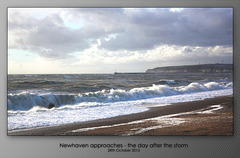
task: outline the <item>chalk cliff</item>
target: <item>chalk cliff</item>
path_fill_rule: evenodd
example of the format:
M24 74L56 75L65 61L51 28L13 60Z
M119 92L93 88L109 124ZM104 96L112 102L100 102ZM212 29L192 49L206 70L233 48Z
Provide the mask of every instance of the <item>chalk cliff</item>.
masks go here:
M146 70L146 73L194 73L198 72L207 73L229 73L233 72L233 64L205 64L203 65L190 65L178 66L160 67L155 68Z

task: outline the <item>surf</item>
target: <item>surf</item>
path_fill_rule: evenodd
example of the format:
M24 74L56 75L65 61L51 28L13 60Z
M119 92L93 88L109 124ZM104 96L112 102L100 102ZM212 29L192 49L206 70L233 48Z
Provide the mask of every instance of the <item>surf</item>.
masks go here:
M179 95L188 94L199 92L205 92L209 91L227 89L232 88L232 83L230 82L219 83L211 81L211 82L202 83L198 82L193 82L185 86L177 86L173 87L166 84L164 85L157 85L153 84L152 86L146 87L139 87L133 88L129 90L119 89L113 89L107 90L105 89L94 92L80 93L76 94L66 93L47 93L36 91L37 92L27 90L23 92L9 93L8 96L8 110L29 110L36 106L48 108L51 103L56 107L60 107L64 105L72 105L84 102L110 103L124 101L131 101L145 99L155 98L159 97Z

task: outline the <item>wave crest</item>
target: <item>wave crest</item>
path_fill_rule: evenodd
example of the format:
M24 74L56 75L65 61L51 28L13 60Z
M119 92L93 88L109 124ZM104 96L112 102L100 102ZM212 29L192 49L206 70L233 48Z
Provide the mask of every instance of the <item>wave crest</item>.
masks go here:
M159 97L176 95L207 91L218 90L228 88L233 84L227 84L223 85L219 83L215 82L210 82L203 84L195 82L186 86L176 87L170 87L167 85L153 85L149 87L145 87L135 88L128 90L118 89L114 89L106 90L104 89L100 91L76 94L42 94L42 95L34 93L30 93L10 94L8 96L8 110L29 110L36 106L47 108L50 103L53 103L56 107L60 107L62 105L69 105L76 104L82 102L113 102L124 101L144 99Z

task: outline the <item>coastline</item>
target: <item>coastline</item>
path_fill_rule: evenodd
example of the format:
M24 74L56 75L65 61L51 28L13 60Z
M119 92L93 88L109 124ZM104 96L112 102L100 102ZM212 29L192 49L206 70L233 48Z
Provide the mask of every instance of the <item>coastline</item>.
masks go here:
M178 103L160 107L150 107L149 110L141 113L127 115L104 119L62 125L19 130L8 131L8 136L73 136L71 135L80 136L97 135L101 136L106 135L115 135L119 136L132 135L203 135L233 135L233 96L220 96L222 97L211 98L203 100L190 102Z

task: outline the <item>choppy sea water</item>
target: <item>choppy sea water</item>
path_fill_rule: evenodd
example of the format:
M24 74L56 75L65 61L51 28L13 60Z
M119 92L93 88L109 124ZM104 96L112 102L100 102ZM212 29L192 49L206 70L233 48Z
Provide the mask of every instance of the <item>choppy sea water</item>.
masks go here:
M233 94L232 73L186 73L182 74L178 73L167 73L165 74L76 74L28 75L8 75L8 130L12 130L37 127L57 125L78 122L87 121L141 112L148 110L149 105L153 105L164 106L171 103L182 102L186 102ZM49 104L54 104L54 108L49 109Z

